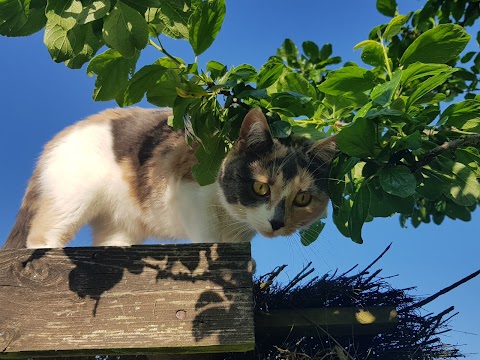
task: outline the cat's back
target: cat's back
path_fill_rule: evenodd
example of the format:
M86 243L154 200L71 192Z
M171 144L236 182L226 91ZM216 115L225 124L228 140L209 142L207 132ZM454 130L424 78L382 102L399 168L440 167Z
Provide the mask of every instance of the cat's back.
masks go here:
M90 116L66 128L58 134L45 146L44 153L48 153L65 144L70 143L78 146L87 143L91 145L98 142L110 146L115 155L120 158L125 156L129 152L137 150L138 152L147 138L162 132L168 136L175 132L168 125L168 117L173 114L170 109L148 109L133 107L127 108L108 109L96 114Z
M15 226L19 228L22 222L28 224L24 230L12 231L12 244L27 236L27 247L61 246L85 223L93 224L96 244L127 244L137 243L145 237L159 235L166 237L178 236L173 232L158 232L156 228L169 228L165 214L167 198L165 194L172 181L183 180L182 175L191 176L191 166L196 161L191 148L186 144L183 132L173 130L168 124L168 118L172 113L170 109L154 109L129 108L106 110L67 127L47 143L28 186L19 214L24 214ZM63 229L61 235L52 233L55 229ZM153 212L162 220L153 219Z
M89 180L101 179L112 172L114 168L124 158L140 151L148 134L152 134L153 129L160 127L169 132L167 121L170 111L164 110L133 108L125 109L108 109L78 122L66 128L55 136L51 141L46 144L38 163L39 174L43 184L54 183L58 186L58 179L77 175L82 176L84 181ZM63 184L76 184L78 181L62 181Z

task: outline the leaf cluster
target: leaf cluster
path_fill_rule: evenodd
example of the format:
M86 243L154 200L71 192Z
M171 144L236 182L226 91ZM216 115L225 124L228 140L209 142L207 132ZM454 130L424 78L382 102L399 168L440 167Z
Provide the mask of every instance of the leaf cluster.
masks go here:
M399 213L403 227L409 221L415 226L432 221L439 225L445 217L469 221L480 199L480 155L479 151L480 103L477 86L480 69L480 52L463 52L471 37L464 28L474 24L480 13L478 1L427 1L422 9L406 15L398 14L396 0L377 0L377 10L391 18L389 22L375 27L365 40L355 46L365 65L347 62L334 55L331 43L320 46L310 41L303 42L299 48L290 38L258 69L246 63L229 68L216 60L207 61L205 69L199 69L197 58L211 46L221 28L226 10L226 0L0 0L0 34L8 36L26 36L45 28L44 41L53 60L64 63L71 68L79 68L88 62L87 74L97 77L93 97L96 101L114 100L121 106L134 105L145 97L152 105L173 107L172 127L185 130L190 141L198 143L196 154L199 163L193 168L193 176L203 186L215 180L221 162L233 141L237 138L243 117L251 107L261 107L267 116L273 135L279 138L287 138L293 134L317 140L338 132L338 146L341 152L332 164L328 186L333 205L333 220L341 233L360 244L364 222ZM165 36L190 43L195 60L188 62L169 53L160 42ZM147 46L156 49L160 56L155 62L137 69L138 59ZM324 226L320 221L301 233L302 243L307 245L314 241ZM106 51L96 54L103 46Z

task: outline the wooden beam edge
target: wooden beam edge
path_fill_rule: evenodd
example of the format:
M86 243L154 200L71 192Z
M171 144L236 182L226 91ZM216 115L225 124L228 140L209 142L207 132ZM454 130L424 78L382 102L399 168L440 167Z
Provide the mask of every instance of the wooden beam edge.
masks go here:
M223 344L203 346L175 347L147 348L130 348L108 349L93 349L49 351L32 351L10 352L0 352L0 359L16 359L60 357L79 357L84 356L107 355L117 356L122 355L152 355L175 354L183 354L181 355L194 354L223 353L234 352L245 352L254 350L255 346L255 341L249 343L239 344Z

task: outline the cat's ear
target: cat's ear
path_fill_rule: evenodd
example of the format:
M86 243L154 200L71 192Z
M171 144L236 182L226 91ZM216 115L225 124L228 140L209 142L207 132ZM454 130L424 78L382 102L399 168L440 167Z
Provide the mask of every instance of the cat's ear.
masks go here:
M325 164L329 164L335 157L338 153L337 140L337 134L331 136L316 142L312 145L308 152L312 154L317 158L324 162Z
M270 149L273 145L273 140L268 123L262 111L258 108L254 108L248 112L243 121L240 131L240 135L238 141L239 150L258 151Z

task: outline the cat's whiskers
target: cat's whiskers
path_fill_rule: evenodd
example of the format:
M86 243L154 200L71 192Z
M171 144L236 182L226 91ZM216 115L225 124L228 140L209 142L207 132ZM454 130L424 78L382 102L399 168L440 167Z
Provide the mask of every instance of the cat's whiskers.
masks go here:
M249 224L244 221L238 220L241 214L236 212L229 214L224 214L225 209L223 206L216 204L210 204L210 207L212 207L215 218L207 224L204 224L208 227L203 229L215 233L222 233L226 236L233 236L236 238L244 237L242 236L253 230ZM216 210L220 210L222 212L221 214Z
M305 261L309 261L317 259L320 259L324 264L328 264L327 260L322 251L318 247L322 236L321 234L318 240L314 243L307 246L301 245L301 236L298 231L290 236L290 238L295 247L298 249ZM309 228L304 231L308 234L312 232ZM313 257L312 255L313 252Z

